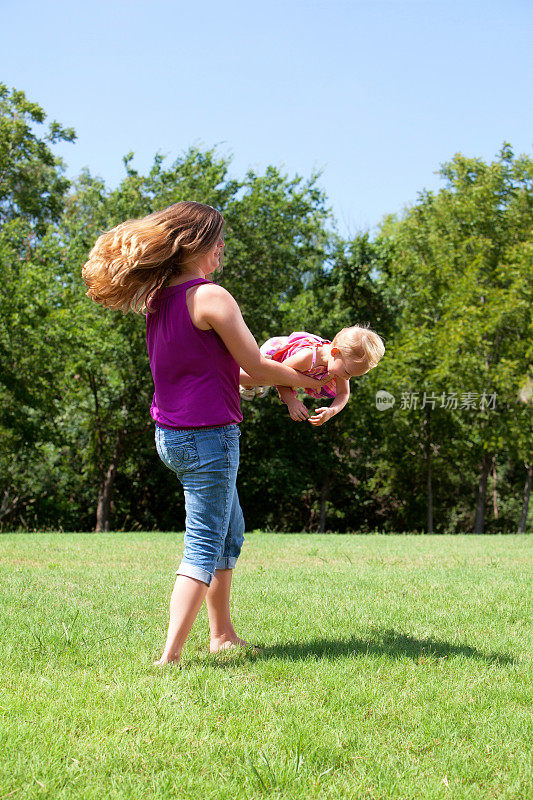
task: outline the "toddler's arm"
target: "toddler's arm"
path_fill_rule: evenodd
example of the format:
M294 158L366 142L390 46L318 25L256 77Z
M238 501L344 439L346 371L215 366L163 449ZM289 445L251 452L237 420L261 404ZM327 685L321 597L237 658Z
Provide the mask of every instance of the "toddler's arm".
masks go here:
M287 366L291 367L296 370L302 372L311 368L313 359L313 352L311 348L303 348L285 359L282 363Z
M323 424L343 409L347 403L350 395L349 381L347 379L336 377L336 396L329 407L316 408L313 416L309 416L308 421L315 426L319 426Z
M309 417L309 412L304 404L297 396L296 392L290 387L282 386L277 387L280 398L287 406L291 418L295 421L303 421Z
M283 362L283 364L301 372L311 368L313 359L313 351L309 348L303 348L287 358ZM296 393L292 387L284 387L277 385L276 387L283 402L288 405L288 398L292 397L297 398ZM284 388L288 389L288 391L280 391Z
M303 402L299 399L295 390L291 387L278 385L277 388L280 398L287 406L291 418L295 421L303 421L309 417L309 413ZM309 348L304 348L285 359L284 364L302 372L311 368L313 359L313 351Z

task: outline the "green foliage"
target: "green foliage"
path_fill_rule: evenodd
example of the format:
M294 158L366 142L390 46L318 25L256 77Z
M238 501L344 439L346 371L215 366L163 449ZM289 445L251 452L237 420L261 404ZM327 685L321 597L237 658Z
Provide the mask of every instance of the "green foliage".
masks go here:
M64 128L56 122L50 123L47 132L40 138L34 129L45 123L46 115L38 104L27 100L24 92L9 89L0 82L0 224L21 217L30 222L36 233L43 233L48 222L57 220L61 213L65 194L70 183L64 178L62 164L49 147L59 141L74 141L76 137L73 129Z
M495 162L487 165L478 159L467 159L460 155L441 169L448 185L437 194L425 193L400 222L389 221L382 231L394 248L395 256L387 266L387 276L399 299L399 324L390 344L391 358L384 363L383 377L390 391L400 393L413 391L439 397L454 392L460 397L469 391L477 396L477 410L444 408L439 400L432 416L431 446L437 471L453 468L457 478L455 491L449 486L442 498L442 505L457 516L457 500L463 509L459 517L467 528L472 524L476 474L482 479L482 464L518 458L530 462L530 409L518 400L519 388L525 383L531 359L531 261L533 206L531 187L533 162L524 156L516 159L506 145ZM427 438L423 408L409 410L404 433L418 457L419 477L417 496L421 494L426 471L422 468ZM392 472L386 456L383 467L387 483L394 495L400 493L405 467L403 458ZM495 409L480 409L481 397L497 396ZM394 438L401 428L390 427L387 432ZM502 522L495 517L491 523L495 528ZM445 474L439 474L439 483L445 480Z
M40 106L27 100L23 92L8 89L0 83L0 302L2 309L0 319L0 525L4 519L26 526L46 518L45 508L49 502L53 481L48 467L56 458L55 448L59 439L58 418L61 406L55 377L61 372L62 357L57 347L57 328L54 321L57 307L57 286L56 263L62 257L54 224L60 216L69 184L63 174L63 166L49 147L58 141L75 139L73 131L64 129L56 123L51 123L46 134L38 135L46 117ZM56 495L52 515L57 522L60 500Z
M170 164L158 153L146 175L137 172L131 152L124 157L125 177L114 190L85 170L70 187L52 147L59 140L74 141L74 132L52 122L44 133L45 112L19 92L0 85L0 527L93 528L98 507L99 526L121 528L180 528L184 506L174 478L156 458L149 410L152 394L143 317L108 311L87 300L80 270L101 231L190 197L219 207L226 220L225 266L219 279L236 298L257 341L303 329L330 339L343 326L366 322L384 338L387 354L380 365L363 378L352 380L352 398L343 412L320 429L292 422L273 390L267 399L245 404L239 489L249 526L296 530L438 530L516 530L531 466L531 326L533 162L505 145L492 164L458 155L442 167L443 189L424 193L400 219L387 218L373 240L365 231L346 241L336 233L318 175L290 177L274 166L238 179L230 177L230 161L215 150L191 148ZM496 398L496 407L470 410L460 406L463 393ZM385 389L397 398L393 409L377 411L375 392ZM442 400L455 391L457 406ZM112 505L105 507L106 486Z
M308 284L309 277L322 269L328 245L328 237L324 227L328 217L323 193L317 188L317 174L306 181L299 177L290 179L274 167L268 167L263 177L249 171L240 187L240 191L224 209L226 223L227 241L225 258L230 266L223 275L222 283L237 297L246 321L260 342L284 328L286 311Z

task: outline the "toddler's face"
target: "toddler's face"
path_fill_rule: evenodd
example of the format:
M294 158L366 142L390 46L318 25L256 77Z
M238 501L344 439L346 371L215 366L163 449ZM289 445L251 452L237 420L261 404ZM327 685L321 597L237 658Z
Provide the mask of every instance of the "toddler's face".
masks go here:
M357 377L367 373L369 368L366 362L359 362L344 357L337 348L332 348L331 356L328 360L328 372L330 376L344 378L348 380L352 377Z

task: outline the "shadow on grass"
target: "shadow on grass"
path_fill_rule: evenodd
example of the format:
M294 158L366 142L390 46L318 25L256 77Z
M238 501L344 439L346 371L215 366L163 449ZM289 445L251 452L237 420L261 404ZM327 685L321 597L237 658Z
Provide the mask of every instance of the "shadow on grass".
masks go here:
M373 631L366 638L352 637L344 639L317 638L300 642L290 642L264 646L259 653L254 654L254 659L261 660L272 658L279 658L296 661L315 658L329 660L361 655L378 656L388 656L393 659L408 658L417 661L443 659L460 656L492 664L508 664L517 663L514 658L506 654L491 652L483 652L467 645L456 645L446 641L441 641L430 637L421 639L390 629Z

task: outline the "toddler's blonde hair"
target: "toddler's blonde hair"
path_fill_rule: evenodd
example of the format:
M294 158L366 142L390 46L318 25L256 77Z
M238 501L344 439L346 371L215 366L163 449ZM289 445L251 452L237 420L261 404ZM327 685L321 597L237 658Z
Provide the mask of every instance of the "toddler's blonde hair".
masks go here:
M385 350L384 344L380 336L374 331L365 325L354 325L356 326L347 327L338 332L334 338L332 344L338 348L344 358L358 362L367 364L369 369L374 368L383 357Z

